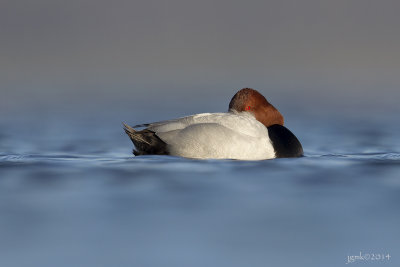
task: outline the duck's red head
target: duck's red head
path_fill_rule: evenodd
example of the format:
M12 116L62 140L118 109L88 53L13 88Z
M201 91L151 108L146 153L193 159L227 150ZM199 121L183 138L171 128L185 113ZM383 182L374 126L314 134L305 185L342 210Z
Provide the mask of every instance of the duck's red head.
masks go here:
M280 112L272 105L267 101L265 97L255 90L250 88L243 88L234 95L229 104L229 109L234 111L240 112L244 111L253 113L256 119L262 123L267 127L275 124L284 125L284 119Z

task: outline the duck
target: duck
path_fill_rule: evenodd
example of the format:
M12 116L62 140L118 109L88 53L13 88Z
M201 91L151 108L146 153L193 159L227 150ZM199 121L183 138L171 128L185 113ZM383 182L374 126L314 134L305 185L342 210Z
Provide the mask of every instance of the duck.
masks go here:
M293 158L303 156L303 148L297 137L288 129L284 125L284 117L261 93L251 88L243 88L233 96L229 104L228 112L222 113L202 113L170 120L136 125L132 127L123 123L124 130L134 145L133 154L137 156L144 155L168 155L196 159L222 159L245 160L263 160L279 158Z

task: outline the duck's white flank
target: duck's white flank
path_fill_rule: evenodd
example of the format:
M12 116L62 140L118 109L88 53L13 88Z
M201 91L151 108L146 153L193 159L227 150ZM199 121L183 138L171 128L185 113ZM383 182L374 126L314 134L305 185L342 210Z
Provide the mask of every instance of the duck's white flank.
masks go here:
M201 159L208 158L220 159L224 158L246 160L258 160L275 158L275 152L268 135L268 129L249 112L238 112L232 111L228 113L205 113L162 122L152 123L146 128L152 131L168 145L170 155Z

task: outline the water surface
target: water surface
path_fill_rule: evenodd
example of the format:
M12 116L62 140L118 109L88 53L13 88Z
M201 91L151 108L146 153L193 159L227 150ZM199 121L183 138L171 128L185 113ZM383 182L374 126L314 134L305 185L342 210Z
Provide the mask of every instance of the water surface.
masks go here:
M0 142L0 266L232 266L341 266L346 264L349 256L370 253L390 255L391 259L359 261L351 264L366 264L376 266L399 266L400 214L400 168L399 127L394 120L336 120L328 121L293 121L288 126L303 143L305 154L302 158L259 161L213 160L194 160L168 156L149 156L133 157L131 143L124 134L118 120L101 123L84 120L72 120L66 123L55 120L36 121L23 125L8 121L1 122Z

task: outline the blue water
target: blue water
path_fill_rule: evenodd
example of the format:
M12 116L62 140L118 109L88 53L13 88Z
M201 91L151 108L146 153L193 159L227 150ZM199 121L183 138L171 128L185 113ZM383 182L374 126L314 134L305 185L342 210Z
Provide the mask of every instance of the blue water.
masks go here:
M119 118L100 122L84 119L66 120L41 118L17 123L11 120L0 120L0 266L14 267L37 266L43 267L84 266L261 266L345 266L349 256L369 253L391 255L383 260L357 260L353 265L367 264L371 266L400 266L400 207L400 163L399 124L397 118L342 118L338 116L331 119L289 119L287 125L303 143L305 154L303 158L258 161L212 160L195 160L166 156L150 156L134 157L131 153L132 145L123 132Z

